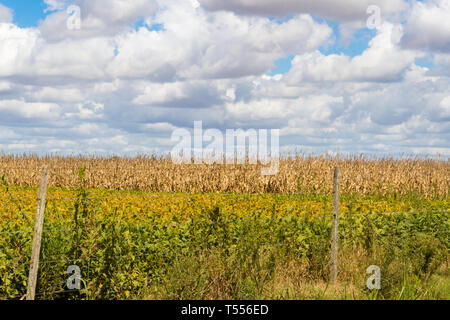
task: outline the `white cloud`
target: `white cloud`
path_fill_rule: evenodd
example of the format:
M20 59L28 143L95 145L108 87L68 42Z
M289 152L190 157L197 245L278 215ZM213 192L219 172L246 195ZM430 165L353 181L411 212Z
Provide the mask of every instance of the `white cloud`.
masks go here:
M12 24L0 24L0 76L8 76L26 73L26 66L29 66L32 60L34 54L34 50L39 40L39 34L36 30L30 29L22 29Z
M247 102L228 103L226 107L229 117L231 117L236 121L242 121L244 119L254 125L275 121L279 122L280 120L286 124L290 121L290 125L295 124L291 121L296 121L300 124L305 124L305 122L314 123L328 123L332 121L331 117L335 106L343 103L343 98L326 95L312 95L307 97L299 97L296 99L257 99Z
M445 39L446 31L435 31L426 44L419 34L413 47L405 46L403 34L417 24L413 15L405 15L411 19L404 26L388 16L403 6L403 1L369 1L381 6L384 22L361 54L354 56L321 53L320 46L332 41L332 29L325 23L319 23L306 12L341 21L339 29L349 34L366 23L366 1L301 1L258 1L251 0L238 2L161 0L157 9L152 1L128 1L46 0L51 13L39 28L20 28L10 23L0 23L0 150L50 152L137 152L166 151L171 147L170 132L182 127L192 128L194 120L202 120L205 127L226 128L281 128L282 143L286 148L296 146L318 152L382 152L391 153L438 150L450 156L449 86L450 54L444 52L433 54L436 67L426 68L415 65L415 59L429 53L425 50L444 51L440 41ZM79 4L82 10L82 30L66 30L66 9L69 3ZM274 76L266 75L274 67L274 60L287 57L294 54L291 72ZM270 15L292 13L290 19L281 23L265 17L268 11ZM432 6L428 3L411 11L426 15ZM148 25L135 30L134 24L143 18ZM205 10L206 2L212 10L225 6L232 11ZM148 29L156 23L164 27L158 31Z
M441 103L439 105L438 111L435 116L439 118L439 120L444 121L450 122L450 96L446 96L446 97L442 99Z
M144 19L150 17L158 7L155 0L135 0L131 1L117 0L76 0L70 1L60 0L47 0L48 10L58 10L47 16L39 27L46 40L59 41L68 38L80 38L95 37L101 35L113 35L120 31L130 29L130 26L139 19ZM80 29L76 29L72 30L67 27L67 21L71 15L67 11L68 5L74 5L79 6L81 19Z
M450 53L450 0L428 0L424 2L418 2L416 1L405 26L405 34L402 40L403 46L410 48L427 50Z
M105 118L104 117L104 104L92 101L86 101L76 105L76 112L68 112L64 115L69 119L74 119L89 120L93 121Z
M0 81L0 92L5 91L6 91L10 90L12 86L11 87L11 83L4 81Z
M12 22L13 18L13 13L11 9L5 6L0 3L0 23L8 23Z
M177 127L167 122L160 122L158 123L144 124L140 127L145 131L150 131L162 133L161 132L169 133L177 129Z
M202 5L212 10L228 10L241 14L271 16L284 16L297 13L305 13L314 14L324 18L342 22L355 21L362 21L365 23L368 17L366 10L371 5L378 5L385 16L407 9L407 5L406 1L400 0L317 0L313 1L307 0L286 0L282 1L262 0L229 0L225 1L219 0L199 0Z
M117 42L118 55L109 67L108 71L115 76L132 78L149 77L155 81L171 81L178 78L236 78L268 72L272 67L274 60L293 53L299 53L315 50L328 39L332 31L327 25L314 22L310 16L305 15L297 16L285 23L279 24L272 22L267 18L239 17L232 13L210 13L195 9L186 3L182 4L169 2L167 10L160 13L155 22L164 24L165 30L161 32L151 31L141 27L137 32L131 32L118 37Z
M342 54L338 55L335 54L325 55L317 51L301 55L295 57L292 63L293 67L290 73L286 75L287 79L292 83L298 83L303 81L397 81L420 54L399 48L398 43L402 33L401 27L388 23L384 23L379 29L376 36L369 43L369 48L360 55L352 58Z
M61 108L57 104L47 103L29 103L22 100L0 100L0 115L5 118L11 116L28 119L57 119L60 115Z
M76 102L82 100L83 96L80 90L76 88L64 88L48 87L44 87L39 89L31 94L34 99L38 101L55 102Z
M156 104L160 103L169 102L187 97L188 93L187 83L173 82L175 83L155 84L149 84L145 89L144 94L140 95L133 100L133 103L138 104Z
M76 40L67 40L55 43L47 43L41 36L38 30L30 28L20 28L12 24L0 24L0 76L6 77L11 76L35 77L40 76L54 77L58 76L66 78L85 79L97 79L106 77L105 71L107 64L114 58L114 47L108 38L96 38Z
M60 76L78 79L103 79L107 77L105 70L108 64L114 57L114 48L111 42L106 38L92 38L46 44L41 46L37 51L33 62L30 67L36 75L45 76Z

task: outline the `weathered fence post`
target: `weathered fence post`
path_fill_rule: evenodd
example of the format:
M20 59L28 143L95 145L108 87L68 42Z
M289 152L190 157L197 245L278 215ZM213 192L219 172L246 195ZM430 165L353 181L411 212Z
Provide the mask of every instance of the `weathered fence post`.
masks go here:
M333 285L335 285L337 280L338 264L338 238L339 216L339 195L340 175L340 171L339 167L335 167L334 170L333 198L332 226L331 235L331 250L330 273L330 280Z
M43 166L41 173L38 204L36 217L35 219L34 234L33 238L31 259L30 266L26 299L29 300L35 300L35 292L37 280L41 243L42 232L44 221L47 188L48 182L48 177L49 171L47 166Z

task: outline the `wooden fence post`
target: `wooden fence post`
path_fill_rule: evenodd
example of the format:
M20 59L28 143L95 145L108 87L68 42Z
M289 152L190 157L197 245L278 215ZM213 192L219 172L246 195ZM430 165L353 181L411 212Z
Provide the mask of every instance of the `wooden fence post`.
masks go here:
M338 240L339 234L338 236L339 216L339 195L340 175L340 171L339 167L335 167L334 170L333 198L332 226L331 237L331 250L330 273L330 280L333 285L335 285L337 280L338 264Z
M44 166L41 171L40 185L39 190L39 196L38 203L37 212L35 220L34 233L32 246L32 250L30 266L27 291L26 300L35 300L35 292L37 280L41 243L42 231L44 222L46 199L48 180L49 171L47 166Z

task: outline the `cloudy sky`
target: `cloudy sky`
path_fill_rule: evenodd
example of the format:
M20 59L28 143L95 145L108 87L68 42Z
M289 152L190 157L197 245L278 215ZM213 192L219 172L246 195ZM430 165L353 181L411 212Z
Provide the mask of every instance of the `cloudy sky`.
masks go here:
M314 0L0 0L0 152L13 153L33 152L46 153L105 153L128 154L169 151L174 143L169 139L176 128L193 128L194 121L202 120L205 128L229 129L268 128L280 129L282 149L319 153L331 152L385 155L412 154L450 156L450 0ZM78 26L78 7L81 19Z

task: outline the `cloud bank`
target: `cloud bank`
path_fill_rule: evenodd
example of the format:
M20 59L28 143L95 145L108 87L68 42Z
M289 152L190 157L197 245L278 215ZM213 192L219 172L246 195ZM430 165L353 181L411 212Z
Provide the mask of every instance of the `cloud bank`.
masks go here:
M280 128L282 150L387 154L412 153L450 155L450 33L448 0L419 2L411 1L341 1L233 1L200 0L130 1L46 0L48 14L37 28L21 28L13 23L13 10L0 5L0 152L116 153L163 152L171 149L170 134L177 128L192 128L194 121L202 120L206 128ZM378 5L382 11L382 21L359 54L349 55L339 52L326 54L323 48L333 47L338 41L334 24L355 31L366 27L368 4ZM66 9L71 5L80 6L81 29L68 29L67 20L71 15ZM284 74L270 75L276 60L289 58L291 66ZM427 58L432 59L432 67L425 66L417 61ZM359 42L350 34L350 42Z

